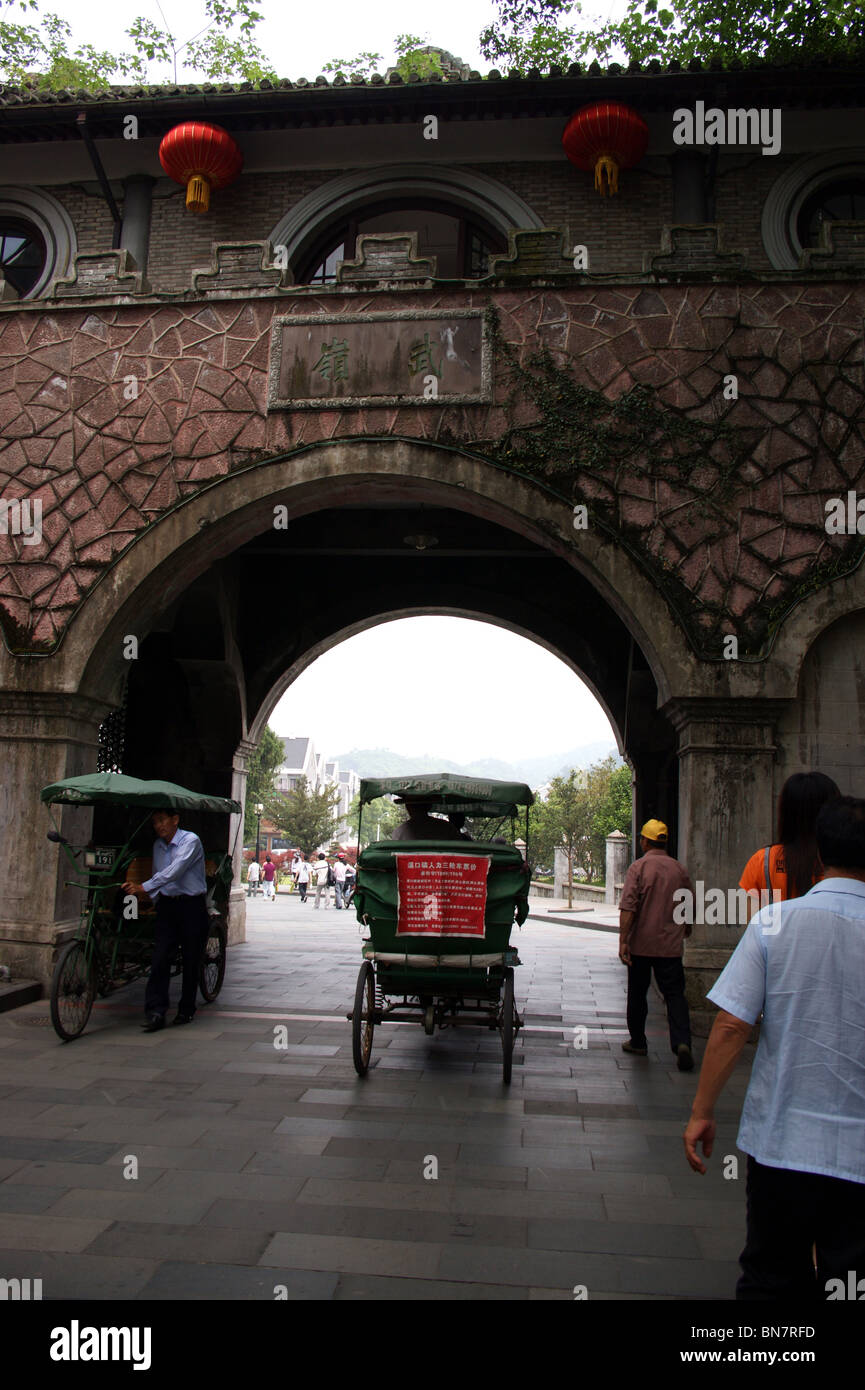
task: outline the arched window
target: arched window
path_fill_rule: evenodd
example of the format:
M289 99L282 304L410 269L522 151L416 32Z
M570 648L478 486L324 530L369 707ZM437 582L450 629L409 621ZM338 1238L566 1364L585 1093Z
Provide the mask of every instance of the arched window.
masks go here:
M845 219L865 220L865 176L859 179L850 179L824 184L814 191L804 202L798 214L796 228L799 241L803 249L817 247L820 243L820 229L824 222Z
M45 292L53 280L66 274L76 250L76 237L70 217L63 205L49 193L28 187L0 187L0 265L3 277L21 299L37 297Z
M355 170L326 181L290 206L271 230L268 238L273 247L283 247L296 284L333 284L338 261L355 259L357 235L387 232L418 232L418 255L436 257L436 276L443 279L481 278L487 271L489 254L506 253L508 233L512 228L541 228L545 224L530 206L509 186L475 170L440 165L407 163Z
M339 261L355 259L357 236L382 232L417 232L418 257L435 258L437 277L447 279L479 278L488 273L489 256L506 251L506 239L482 220L468 216L459 208L436 199L420 201L416 199L393 199L363 208L332 226L319 239L314 248L298 265L295 272L295 282L301 284L327 284L335 282Z
M0 271L6 282L14 288L21 299L31 292L42 274L46 257L45 241L37 227L21 218L3 216L0 211Z
M781 173L769 191L763 207L762 233L765 249L772 264L776 269L791 270L798 268L802 252L819 247L821 226L826 222L841 219L865 220L865 149L852 149L841 152L823 152L798 159Z

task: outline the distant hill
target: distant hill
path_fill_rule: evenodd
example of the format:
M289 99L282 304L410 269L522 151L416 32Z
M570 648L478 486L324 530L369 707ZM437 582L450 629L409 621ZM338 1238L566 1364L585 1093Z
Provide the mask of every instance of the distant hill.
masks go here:
M565 751L507 761L493 758L479 759L469 763L460 763L435 755L402 755L387 749L355 749L333 755L342 770L352 769L362 777L382 777L441 772L523 782L534 788L556 775L566 773L572 767L585 767L617 752L613 743L600 740Z

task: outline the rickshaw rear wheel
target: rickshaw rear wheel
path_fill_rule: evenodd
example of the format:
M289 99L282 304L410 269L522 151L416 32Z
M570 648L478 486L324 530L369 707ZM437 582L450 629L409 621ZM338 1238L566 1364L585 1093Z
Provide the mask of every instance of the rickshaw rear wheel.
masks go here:
M220 992L224 978L226 966L226 934L224 924L215 918L209 927L199 972L199 989L204 1000L209 1003L214 1001Z
M88 961L83 942L73 941L66 946L58 959L52 980L50 998L50 1010L53 1027L60 1038L65 1041L74 1040L82 1033L88 1021L96 992L95 972L92 961Z
M513 1048L515 1032L514 979L513 968L507 967L504 972L504 986L502 995L501 1016L501 1029L503 1056L503 1082L508 1085L511 1081Z
M374 967L370 961L363 961L358 977L352 1019L352 1045L354 1066L359 1075L364 1076L368 1069L372 1048L376 1007L376 987Z

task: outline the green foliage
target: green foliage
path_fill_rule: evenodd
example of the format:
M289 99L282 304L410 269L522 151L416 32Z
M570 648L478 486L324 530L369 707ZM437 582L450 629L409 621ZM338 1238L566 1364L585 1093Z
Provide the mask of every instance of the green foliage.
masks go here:
M594 764L584 773L572 768L567 775L553 778L546 801L537 800L530 813L530 860L552 867L555 848L563 850L568 858L570 882L577 868L584 870L589 882L603 882L605 870L606 838L614 829L631 836L631 771L627 765L617 766L618 759L611 755L602 761ZM569 904L573 898L569 888Z
M250 756L247 771L245 806L245 838L249 842L250 828L254 829L258 818L254 809L256 804L265 804L274 794L273 782L275 773L285 755L282 741L271 728L267 725L254 753Z
M314 853L321 844L330 844L336 830L339 787L327 786L316 792L310 791L306 777L300 776L294 790L288 794L271 796L266 802L266 814L281 834L292 844L310 854Z
M71 48L72 29L68 22L56 14L48 13L39 25L24 25L0 21L0 76L10 84L21 85L30 77L37 89L56 90L69 88L93 91L105 90L114 76L129 77L141 82L145 79L146 70L140 55L125 53L115 55L86 44ZM20 9L38 10L34 0L27 5L21 4Z
M355 78L367 79L378 70L382 60L382 54L364 51L352 59L333 59L322 65L322 72L349 81Z
M406 819L404 808L397 806L390 797L381 797L364 805L361 825L362 841L361 848L378 840L385 840L389 838L398 825ZM356 830L360 808L359 793L352 800L347 819L350 826Z
M38 89L55 90L70 88L99 91L110 87L112 79L123 78L141 82L148 81L147 63L167 64L171 70L162 79L178 81L178 64L211 80L239 79L256 83L277 75L252 36L263 15L252 7L251 0L203 0L207 23L190 39L179 44L177 35L146 17L136 17L126 32L132 40L133 52L114 54L84 44L72 49L72 27L58 15L48 12L38 25L0 22L0 76L9 83L21 84L28 76ZM38 13L37 0L22 0L18 7Z
M429 40L408 34L397 35L393 44L397 59L395 66L405 81L414 73L423 80L434 74L442 74L443 70L439 52L427 52L421 51Z
M582 16L582 5L564 0L497 0L498 22L484 29L479 44L486 59L515 70L598 61L685 63L696 57L707 63L717 59L726 66L736 62L746 66L763 61L801 65L819 58L841 59L860 56L865 48L865 11L860 0L739 0L735 6L718 5L716 0L669 0L668 6L660 9L656 0L629 0L625 15L619 20L596 19L588 24L561 22L572 15Z
M410 34L401 34L394 39L393 47L396 58L393 65L406 82L414 73L423 80L434 74L441 74L443 70L440 55L435 51L423 51L429 40ZM357 78L369 79L374 73L379 72L384 60L380 53L363 52L351 59L333 59L322 65L323 73L341 77L347 81Z

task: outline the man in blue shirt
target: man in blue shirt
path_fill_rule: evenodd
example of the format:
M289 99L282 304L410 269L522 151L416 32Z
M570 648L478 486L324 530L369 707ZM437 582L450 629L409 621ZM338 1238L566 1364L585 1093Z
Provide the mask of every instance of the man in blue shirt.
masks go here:
M695 1172L706 1173L696 1147L711 1155L715 1135L714 1106L757 1019L763 1014L760 1039L743 1108L737 1143L748 1154L746 1247L739 1258L743 1273L737 1284L737 1299L757 1302L792 1297L837 1298L865 1272L865 800L841 796L824 805L816 822L816 840L825 875L806 895L766 907L755 915L708 998L720 1007L703 1059L698 1089L684 1137L687 1161Z
M152 1032L163 1027L170 1004L169 987L171 965L179 944L182 955L182 989L178 1012L173 1021L175 1025L190 1023L194 1016L200 964L209 926L206 904L206 884L204 852L199 836L179 828L179 815L169 810L157 810L151 818L157 838L153 849L153 875L139 886L127 880L123 890L156 901L156 915L153 958L145 996L145 1031Z

